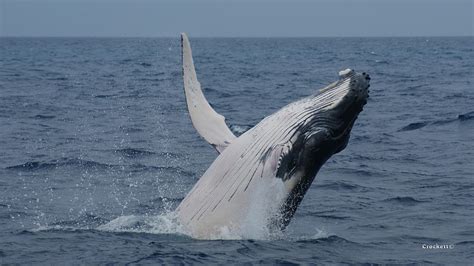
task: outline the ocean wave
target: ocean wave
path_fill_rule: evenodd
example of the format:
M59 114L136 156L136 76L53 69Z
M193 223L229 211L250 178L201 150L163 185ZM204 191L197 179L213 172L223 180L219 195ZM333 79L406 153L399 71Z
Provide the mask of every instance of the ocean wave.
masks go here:
M334 220L346 220L351 218L348 216L344 216L328 215L316 215L317 217L322 218Z
M152 78L146 77L144 78L140 78L139 81L150 82L162 82L168 79L166 78Z
M134 158L144 157L149 156L155 155L156 153L142 149L136 148L121 148L123 149L118 149L114 151L114 152L119 154L125 157Z
M117 94L99 94L97 95L93 95L93 97L98 98L108 98L117 97Z
M98 226L107 222L107 219L104 218L90 213L86 213L72 220L58 221L49 224L49 227L58 228L70 228L87 229L94 228Z
M443 98L445 99L449 99L447 100L454 99L471 98L473 97L469 97L469 96L462 93L453 93L448 95L447 95Z
M369 188L358 185L352 184L351 184L339 181L335 182L333 182L325 184L318 185L318 188L323 189L327 189L339 191L340 190L344 190L357 191L366 190Z
M230 93L222 90L223 89L216 89L211 87L207 87L203 89L205 95L211 95L215 94L219 97L225 98L234 96ZM215 108L211 103L210 103L213 108Z
M69 79L66 77L56 77L54 78L48 78L48 80L57 81L66 81Z
M382 224L374 223L371 223L367 224L354 224L348 227L348 229L353 230L359 230L363 228L365 229L376 230L385 230L389 229L389 226Z
M406 126L405 126L398 131L409 131L414 130L425 127L425 126L429 124L429 122L414 122L416 123L411 123Z
M332 183L324 184L320 184L318 187L320 188L338 190L353 190L358 188L358 185L354 185L343 182L330 182Z
M50 170L66 167L77 167L83 169L108 171L113 170L123 171L140 172L153 171L174 173L178 175L190 177L195 175L194 172L185 170L180 167L174 166L163 166L147 165L139 163L129 164L113 164L101 163L96 161L73 158L63 158L61 159L44 162L40 161L31 161L21 164L5 167L6 170L27 171Z
M451 123L459 121L460 122L471 120L474 118L474 111L473 111L458 115L457 118L451 119L443 119L431 121L428 121L414 122L407 125L398 130L399 132L416 130L431 125L442 125Z
M18 230L20 231L16 232L16 235L34 235L36 231L37 230Z
M415 198L407 196L399 196L395 197L389 198L381 201L386 202L391 202L396 203L407 206L411 206L416 205L420 203L424 203L425 201L415 199Z
M456 246L474 246L474 241L463 241L455 243Z
M37 119L52 119L56 117L57 116L51 115L43 115L40 114L36 115L30 118Z
M150 67L153 65L151 63L143 62L138 64L141 66L146 67Z
M331 214L331 212L324 211L322 212L307 211L305 212L300 212L300 215L305 216L311 217L315 217L322 218L330 220L349 220L353 219L349 216L346 216Z
M30 161L32 162L25 162L27 163L11 166L5 167L5 169L16 170L33 170L44 169L48 169L56 167L56 164L52 163L47 163L35 161Z
M78 166L86 168L107 169L115 167L119 167L119 165L116 165L101 163L94 161L80 159L74 158L62 158L64 159L55 160L48 162L34 161L30 161L22 164L11 166L6 167L5 169L14 170L25 170L23 171L44 170L53 169L62 166Z
M128 58L120 60L119 64L125 64L130 62L133 61L131 58Z
M458 115L458 120L463 121L474 119L474 111L470 112L463 114Z
M304 239L296 241L296 242L301 243L322 243L341 244L349 244L360 245L359 243L352 241L336 235L331 235L329 236L311 239Z

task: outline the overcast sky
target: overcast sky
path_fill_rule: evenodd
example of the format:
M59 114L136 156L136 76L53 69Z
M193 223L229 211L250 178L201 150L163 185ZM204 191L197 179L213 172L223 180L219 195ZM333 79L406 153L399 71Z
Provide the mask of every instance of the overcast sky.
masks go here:
M434 36L473 36L473 0L284 0L173 0L138 0L132 1L92 0L0 0L0 36L147 36L151 37L170 36L176 37L179 33L184 31L195 37L202 36L260 36L264 37L279 36Z

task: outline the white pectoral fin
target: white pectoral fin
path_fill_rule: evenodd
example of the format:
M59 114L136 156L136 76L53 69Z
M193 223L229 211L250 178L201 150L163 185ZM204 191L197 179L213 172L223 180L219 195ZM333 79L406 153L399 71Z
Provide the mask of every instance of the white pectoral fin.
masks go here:
M201 89L201 86L197 78L192 57L192 53L189 41L185 33L181 34L183 69L183 77L185 93L188 109L193 125L200 135L220 153L233 141L236 137L227 126L225 122L225 117L217 113L210 105L206 99Z

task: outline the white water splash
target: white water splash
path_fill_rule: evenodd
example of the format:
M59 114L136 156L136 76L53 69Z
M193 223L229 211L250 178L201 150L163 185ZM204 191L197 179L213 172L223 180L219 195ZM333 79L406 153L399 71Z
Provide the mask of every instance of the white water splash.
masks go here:
M29 231L33 232L53 230L67 231L86 230L95 230L109 232L119 232L142 233L152 234L179 235L193 237L180 224L177 220L174 212L168 212L158 215L128 215L120 216L102 225L93 227L89 226L51 225L40 225L36 228ZM250 214L247 218L252 223L247 223L242 227L239 228L231 226L222 227L217 234L209 236L209 238L200 240L245 240L249 239L258 240L286 240L293 241L319 239L323 239L333 235L322 229L312 228L303 232L296 232L290 228L286 231L270 230L264 220L258 220L265 217L256 209L248 214Z
M105 224L98 226L95 230L114 232L130 232L158 234L172 234L187 235L185 231L177 221L174 212L169 212L159 215L149 216L131 215L121 216Z
M251 203L246 214L243 214L240 225L229 225L220 228L216 234L211 235L205 239L214 240L241 240L245 239L266 240L282 239L286 237L283 232L276 230L271 230L269 226L271 220L278 211L286 194L284 184L281 180L273 179L274 181L269 184L254 186L257 188L252 195ZM169 210L160 215L150 216L145 216L133 215L121 216L111 221L96 228L97 230L115 232L134 232L160 234L175 234L186 235L192 237L179 223L174 212Z
M278 179L272 179L272 182L263 184L264 180L261 180L262 184L253 187L256 188L252 195L251 203L246 213L242 215L242 219L239 226L233 225L224 226L215 234L209 236L206 240L244 240L248 239L259 240L301 240L325 238L330 234L316 228L317 232L311 232L305 231L304 235L296 234L292 230L282 231L275 229L270 229L271 219L276 219L275 214L279 213L279 209L286 194L284 183ZM161 214L151 215L126 215L120 216L104 224L97 226L77 226L63 225L41 226L33 231L54 230L94 230L110 232L122 232L177 235L183 235L193 237L179 222L174 211L171 203L164 200L164 204L165 208Z

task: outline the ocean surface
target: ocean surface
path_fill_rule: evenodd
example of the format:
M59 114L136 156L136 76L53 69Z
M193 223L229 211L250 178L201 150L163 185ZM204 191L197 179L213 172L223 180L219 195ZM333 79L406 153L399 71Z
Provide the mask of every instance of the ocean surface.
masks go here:
M474 262L474 38L194 38L190 38L199 80L208 99L217 111L224 115L235 134L240 134L288 103L311 94L338 79L337 72L346 68L368 72L372 77L369 101L354 126L349 144L345 150L335 155L323 166L286 231L273 236L238 239L195 240L183 234L171 213L218 154L195 132L187 113L182 82L179 38L27 38L0 38L0 263L41 264L92 264L115 263L166 264L291 263L346 264L440 264L466 265Z

